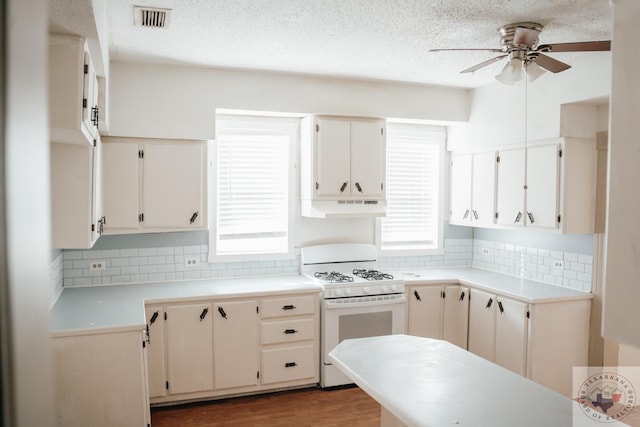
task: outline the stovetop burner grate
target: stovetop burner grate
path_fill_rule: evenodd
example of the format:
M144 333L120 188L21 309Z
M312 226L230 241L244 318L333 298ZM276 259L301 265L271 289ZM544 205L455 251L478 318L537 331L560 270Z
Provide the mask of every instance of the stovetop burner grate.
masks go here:
M384 273L374 269L354 269L353 274L360 277L370 281L377 280L389 280L394 278L391 274Z
M313 276L328 283L338 283L353 282L354 278L335 271L330 272L315 272Z

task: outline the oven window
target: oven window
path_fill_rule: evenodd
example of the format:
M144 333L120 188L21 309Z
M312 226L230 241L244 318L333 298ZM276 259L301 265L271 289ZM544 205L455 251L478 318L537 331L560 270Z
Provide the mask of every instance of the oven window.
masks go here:
M371 337L375 336L392 335L392 311L385 311L383 312L368 313L345 315L339 316L339 343L346 339Z

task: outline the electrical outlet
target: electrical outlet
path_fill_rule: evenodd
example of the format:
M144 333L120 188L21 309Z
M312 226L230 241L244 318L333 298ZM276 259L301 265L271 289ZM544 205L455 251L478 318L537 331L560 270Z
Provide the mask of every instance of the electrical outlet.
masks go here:
M104 261L96 260L98 261L91 261L89 267L90 270L105 270L106 266Z
M490 255L490 249L488 248L482 248L482 255Z
M200 264L200 260L199 257L188 257L186 258L185 259L185 265L188 267L194 267L199 265Z
M559 269L564 269L564 261L562 260L553 260L553 267Z

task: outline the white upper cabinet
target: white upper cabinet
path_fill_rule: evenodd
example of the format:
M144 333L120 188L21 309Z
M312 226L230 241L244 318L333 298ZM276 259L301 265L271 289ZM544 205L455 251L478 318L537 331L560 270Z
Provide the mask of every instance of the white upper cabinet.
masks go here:
M450 205L449 220L451 224L459 225L490 226L494 223L495 208L496 158L496 152L484 152L480 153L451 154L450 191Z
M206 229L206 142L202 141L153 140L111 138L105 139L103 161L105 234L115 234Z
M508 149L499 151L497 199L498 224L508 227L524 227L535 229L559 231L565 233L592 233L594 228L595 214L595 199L596 157L595 140L570 138L561 138L532 144L526 148Z
M98 132L98 87L96 73L84 38L68 35L50 34L49 39L49 83L50 138L52 142L91 145Z
M302 178L301 191L302 199L313 200L337 200L356 199L381 200L385 199L386 157L386 124L385 119L309 116L302 119L301 174Z
M62 143L51 143L51 211L52 233L52 247L59 249L78 249L91 248L103 232L104 219L101 204L102 181L101 174L101 142L99 136L94 141L94 145L78 145Z

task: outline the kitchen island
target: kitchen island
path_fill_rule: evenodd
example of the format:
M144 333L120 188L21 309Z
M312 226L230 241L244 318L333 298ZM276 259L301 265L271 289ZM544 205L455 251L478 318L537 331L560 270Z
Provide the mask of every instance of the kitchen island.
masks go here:
M330 358L337 367L373 398L381 404L381 426L386 427L478 426L505 427L520 426L527 427L550 426L595 426L603 423L590 420L581 410L578 403L566 397L445 341L402 335L385 336L346 340L329 353Z

